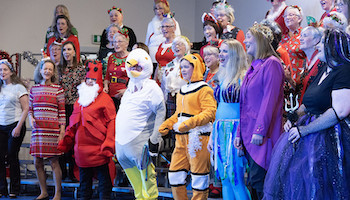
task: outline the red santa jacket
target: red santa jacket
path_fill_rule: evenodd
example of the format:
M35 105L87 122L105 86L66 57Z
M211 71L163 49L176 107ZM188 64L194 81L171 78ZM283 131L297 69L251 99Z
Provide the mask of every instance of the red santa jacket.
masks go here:
M77 100L74 105L74 109L70 119L70 124L66 129L65 137L58 143L58 149L64 152L68 152L74 145L74 153L76 162L79 167L96 167L108 163L115 152L115 121L116 113L113 101L109 95L103 92L101 92L92 104L86 107L82 107Z

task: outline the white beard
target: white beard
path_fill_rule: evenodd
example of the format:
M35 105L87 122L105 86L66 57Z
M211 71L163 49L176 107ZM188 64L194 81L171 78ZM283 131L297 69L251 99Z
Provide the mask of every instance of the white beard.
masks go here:
M98 84L96 82L93 86L89 86L84 82L77 87L79 96L78 102L81 106L86 107L90 105L96 98L99 94L98 92L100 88Z

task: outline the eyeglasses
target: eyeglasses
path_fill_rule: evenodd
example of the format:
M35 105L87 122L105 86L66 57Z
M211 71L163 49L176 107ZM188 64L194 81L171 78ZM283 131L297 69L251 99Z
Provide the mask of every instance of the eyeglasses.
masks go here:
M282 16L285 18L289 17L293 17L298 16L299 18L299 15L290 13L290 14Z
M49 50L54 51L61 51L61 48L52 48Z
M167 26L161 26L162 30L164 28L168 29L172 27L173 27L175 26L171 26L165 25Z
M335 6L340 7L342 7L346 4L342 3L336 3Z
M113 41L114 44L122 43L126 41L117 40L119 41Z

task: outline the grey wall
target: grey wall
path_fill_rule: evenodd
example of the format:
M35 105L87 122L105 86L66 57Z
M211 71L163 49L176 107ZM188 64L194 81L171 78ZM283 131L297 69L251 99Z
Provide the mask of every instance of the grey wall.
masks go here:
M106 11L114 5L122 8L124 15L124 23L135 31L138 40L144 42L148 22L153 18L153 0L59 0L0 0L1 4L0 9L0 49L8 51L11 54L30 50L35 53L39 53L44 44L44 39L47 28L52 22L53 16L53 10L57 4L65 4L69 10L72 23L77 29L79 33L79 39L82 50L89 51L97 51L98 45L91 44L91 38L93 34L101 34L103 29L109 24L109 17ZM203 37L201 18L203 12L208 12L211 6L212 0L169 0L171 8L175 13L175 17L179 23L183 35L186 35L192 41L200 41ZM234 24L239 27L245 32L252 25L254 21L260 21L270 7L270 3L265 0L227 0L235 9L236 20ZM318 19L322 13L318 0L307 0L302 1L292 0L286 0L287 4L297 4L301 6L306 14L316 16ZM22 65L23 78L32 77L33 66L24 61Z

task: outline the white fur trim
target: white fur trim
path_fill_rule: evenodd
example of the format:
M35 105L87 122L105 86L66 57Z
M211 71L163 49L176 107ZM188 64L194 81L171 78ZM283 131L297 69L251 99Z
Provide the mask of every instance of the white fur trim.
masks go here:
M269 13L266 17L267 21L268 20L274 21L278 16L280 16L283 11L287 6L285 2L282 2L280 6L277 11L273 12L272 11L272 7L269 11Z
M211 132L212 130L212 123L209 123L203 126L199 126L194 128L189 131L189 139L188 150L189 154L191 157L192 158L196 157L196 152L201 150L202 148L202 142L200 141L200 137L199 137L201 133Z

